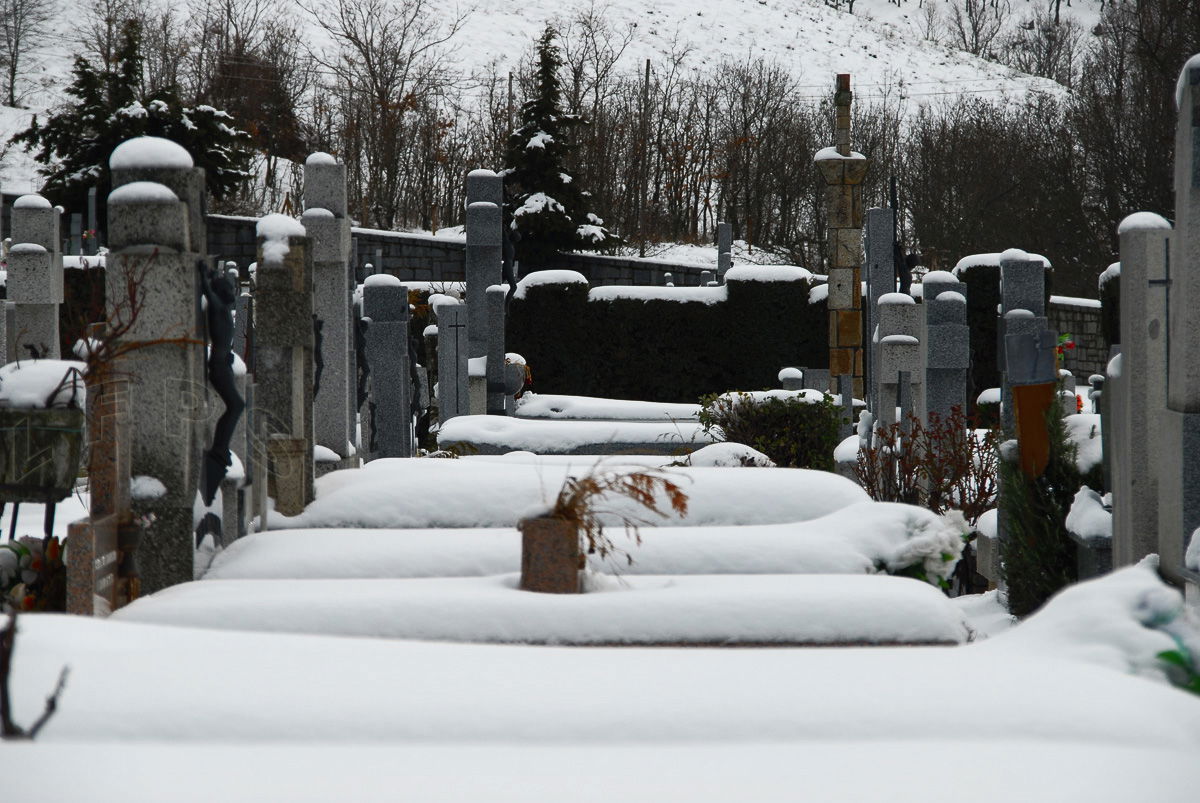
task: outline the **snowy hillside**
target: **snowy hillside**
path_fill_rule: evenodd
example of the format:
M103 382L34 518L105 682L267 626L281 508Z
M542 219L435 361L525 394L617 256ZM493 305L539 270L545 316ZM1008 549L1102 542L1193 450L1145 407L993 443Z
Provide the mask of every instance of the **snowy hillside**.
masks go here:
M822 0L656 0L527 0L518 4L502 0L424 0L428 13L448 25L461 16L460 28L446 45L453 51L447 65L460 75L504 74L516 68L547 21L569 31L572 21L589 14L603 20L617 44L629 37L616 69L629 73L640 72L647 58L655 71L667 71L676 62L684 75L728 59L763 58L775 62L797 77L813 99L827 97L836 73L850 72L857 98L906 97L911 106L954 96L1021 97L1030 90L1059 92L1062 88L1047 79L1034 78L930 39L950 42L946 25L950 0L928 0L938 4L938 20L932 32L928 15L912 0L856 0L854 13L826 5ZM59 36L33 50L22 72L27 73L25 110L0 106L0 133L4 140L28 125L31 115L61 102L73 55L81 50L70 34ZM26 192L40 185L32 158L12 148L0 152L0 183L6 192ZM1063 6L1063 17L1075 17L1086 32L1094 24L1099 8L1097 0L1077 0L1074 7ZM309 28L308 45L320 50L329 39L294 0L282 0ZM1026 0L1016 0L1004 24L1013 26L1043 6ZM62 19L79 20L89 0L63 0Z

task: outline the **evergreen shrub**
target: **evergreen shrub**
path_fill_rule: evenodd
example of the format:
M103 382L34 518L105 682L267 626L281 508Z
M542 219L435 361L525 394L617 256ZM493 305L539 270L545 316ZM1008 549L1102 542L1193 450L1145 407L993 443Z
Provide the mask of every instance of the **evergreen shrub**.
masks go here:
M747 445L764 453L780 467L805 468L834 471L834 451L840 441L841 409L826 395L768 395L730 392L701 398L700 422L707 433L720 435L723 440Z

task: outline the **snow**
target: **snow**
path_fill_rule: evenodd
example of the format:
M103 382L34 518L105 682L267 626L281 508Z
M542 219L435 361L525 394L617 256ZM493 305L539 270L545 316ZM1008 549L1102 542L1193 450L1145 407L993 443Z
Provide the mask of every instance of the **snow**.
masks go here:
M836 147L827 147L818 151L814 156L814 162L818 161L833 160L864 160L867 158L862 154L853 150L848 156L842 155Z
M726 282L779 282L810 281L813 275L807 270L798 266L782 265L737 265L728 269L725 275Z
M272 529L304 527L415 528L438 527L513 527L525 510L552 502L567 474L584 475L592 465L605 468L620 464L620 458L584 466L551 461L528 462L434 459L378 459L358 468L333 472L316 480L317 498L296 518L272 513L268 522ZM670 472L690 498L686 520L673 515L649 522L660 526L775 523L803 521L820 517L867 498L866 493L853 481L830 473L800 469L710 468L675 468ZM604 503L612 511L641 511L622 499Z
M884 336L880 341L882 345L919 345L919 340L915 336L898 334Z
M7 250L10 255L35 255L48 253L45 247L36 243L16 243Z
M810 288L808 299L808 304L814 304L826 301L828 297L829 289L828 284L820 284Z
M383 273L377 273L366 277L363 283L364 287L397 287L404 286L404 282L394 275Z
M958 283L958 279L948 271L936 270L927 272L922 279L921 284L924 287L934 284L949 283Z
M1189 77L1190 73L1200 70L1200 52L1190 58L1181 69L1176 86L1175 97L1177 109L1181 109L1183 104L1185 89L1190 79Z
M699 467L774 467L775 463L765 454L744 444L729 442L718 442L703 447L680 459L684 465Z
M191 170L194 166L193 159L186 149L171 140L150 136L143 136L124 141L114 149L109 159L109 165L112 170L154 168L178 170Z
M638 421L686 420L693 421L697 419L700 411L700 404L665 403L537 393L527 392L516 402L516 417L535 419L592 419Z
M982 514L977 521L976 527L981 536L993 539L998 537L998 509L991 509Z
M1068 438L1074 443L1077 449L1076 466L1081 473L1086 473L1102 463L1103 455L1103 447L1101 435L1101 416L1096 413L1078 413L1078 414L1066 416L1064 422Z
M961 258L951 272L955 275L961 277L962 273L973 267L984 266L999 267L1002 254L998 253L981 253ZM1043 256L1020 251L1022 259L1033 260L1040 259L1046 267L1050 266L1049 260ZM1010 251L1018 251L1018 249L1010 249Z
M794 367L785 367L778 372L777 379L781 383L789 379L802 380L803 376L801 369Z
M108 204L159 204L178 203L179 199L174 192L164 185L155 182L143 181L136 181L117 187L108 195Z
M904 293L894 292L882 294L876 304L880 306L889 305L913 305L916 303L912 296Z
M1001 388L987 388L978 395L976 402L977 405L984 404L999 404L1001 400Z
M1058 306L1070 306L1082 308L1098 309L1102 309L1102 303L1097 299L1082 298L1053 295L1050 298L1050 304Z
M306 231L303 225L294 218L280 214L270 214L260 218L255 229L258 237L263 238L262 251L262 260L269 265L281 265L284 258L290 250L289 237L306 237Z
M1120 262L1113 262L1100 275L1098 281L1099 288L1103 288L1110 280L1119 278L1120 274Z
M113 614L115 620L202 628L463 642L551 644L703 644L964 643L969 634L962 616L938 589L911 579L875 575L641 576L616 579L608 575L587 575L596 592L573 595L552 595L520 591L518 573L501 576L396 580L359 580L351 584L329 580L266 580L206 581L181 584L137 601Z
M621 575L745 575L804 574L871 575L885 568L895 572L914 565L927 566L932 579L948 576L961 552L961 528L956 521L907 504L858 501L808 520L745 525L727 521L701 526L691 525L694 515L673 526L641 526L641 545L635 545L617 524L609 533L616 544L630 553L632 565L621 559L616 567ZM306 579L394 579L436 577L467 577L506 574L520 569L521 538L514 526L498 528L404 529L364 530L331 529L277 530L252 534L236 541L216 558L205 579ZM733 474L764 472L768 469L708 469ZM595 555L588 559L593 570L611 570Z
M548 284L588 284L587 279L581 274L575 271L567 270L541 270L529 274L519 280L513 298L524 299L528 288L539 285Z
M936 301L947 302L952 302L966 304L966 298L961 292L947 290L939 293L935 297Z
M1028 253L1021 249L1017 248L1009 248L1000 254L999 259L1001 263L1010 261L1013 262L1020 262L1031 261L1032 257Z
M565 209L557 200L542 192L537 192L528 196L519 208L512 213L514 218L529 215L539 214L548 210L554 212L565 214Z
M673 446L711 442L712 438L704 433L698 423L690 421L676 421L657 423L634 421L558 420L539 420L501 416L468 415L456 417L442 424L438 432L438 442L441 449L459 442L505 451L522 450L540 453L598 453L608 444L658 444Z
M481 356L483 357L468 358L468 377L474 377L479 378L486 377L486 372L487 356Z
M1104 502L1100 494L1084 485L1077 492L1065 521L1066 528L1080 538L1089 541L1110 541L1112 534L1112 513L1105 509Z
M1192 571L1200 572L1200 534L1200 527L1198 530L1193 532L1190 538L1185 555L1185 567Z
M711 305L724 302L727 298L727 288L723 286L711 287L624 286L610 285L589 289L589 301L633 300L650 301L696 302Z
M593 242L598 242L602 241L606 238L607 234L606 230L601 225L589 224L582 224L577 227L576 232L577 236L582 240L589 240Z
M535 148L544 150L547 144L551 144L555 142L554 137L543 131L539 131L530 138L525 147L529 149Z
M44 409L50 407L68 407L84 409L86 400L86 389L83 375L87 369L85 362L70 360L38 359L23 359L0 366L0 407L28 409Z
M1136 212L1125 217L1118 226L1118 235L1130 232L1144 230L1169 230L1173 227L1164 217L1152 212Z
M302 214L302 219L331 219L336 217L331 210L319 207L307 207Z
M1016 620L1001 603L998 590L993 589L982 594L972 595L964 595L950 599L951 604L958 608L974 634L977 641L1005 632L1016 624Z
M856 465L861 444L861 440L859 434L853 434L843 439L834 450L834 459L837 464L845 464Z
M133 500L150 500L164 497L167 493L167 488L158 478L147 475L132 476L130 482L130 495Z
M327 153L318 151L311 154L305 159L305 165L336 165L337 161L335 157Z
M316 463L336 463L342 458L331 448L318 444L314 444L313 451L313 458Z
M12 208L17 209L47 209L51 208L50 201L38 194L28 194L20 196L17 200L13 202Z
M1110 380L1121 377L1122 363L1122 354L1117 352L1108 362L1106 366L1105 373Z
M1026 309L1017 308L1008 311L1004 315L1004 319L1031 319L1035 317L1033 311Z

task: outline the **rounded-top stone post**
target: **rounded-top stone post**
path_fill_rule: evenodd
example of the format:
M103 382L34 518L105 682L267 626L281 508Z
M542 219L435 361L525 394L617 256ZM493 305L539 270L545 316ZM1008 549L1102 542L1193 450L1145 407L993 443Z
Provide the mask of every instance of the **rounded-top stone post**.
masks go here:
M12 205L11 237L13 244L26 243L33 243L41 246L49 251L57 251L61 244L59 214L47 199L37 194L30 194L19 197Z
M188 251L190 242L187 211L175 193L165 185L147 181L136 181L115 188L108 196L109 220L108 241L114 250L131 246L148 245L167 248L182 252Z
M304 167L304 181L303 200L306 209L319 208L329 210L336 218L346 217L347 211L346 167L329 154L321 152L316 152L307 157Z
M487 169L476 169L469 172L466 179L466 205L468 209L473 203L482 202L491 203L503 208L503 179L494 171Z
M205 238L206 228L203 212L203 199L205 191L204 170L195 167L193 159L186 149L171 140L158 137L145 136L126 140L114 149L109 160L113 190L134 182L149 182L164 185L187 207L187 247L182 250L198 254L205 253L207 249Z

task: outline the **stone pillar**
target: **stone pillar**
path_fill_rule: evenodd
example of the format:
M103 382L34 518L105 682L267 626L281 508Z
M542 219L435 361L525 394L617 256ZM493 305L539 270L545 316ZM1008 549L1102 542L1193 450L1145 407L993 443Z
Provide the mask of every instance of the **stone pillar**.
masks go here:
M1167 345L1167 405L1157 443L1161 444L1159 483L1159 551L1162 571L1168 576L1187 583L1189 600L1200 609L1197 598L1200 581L1200 566L1184 567L1184 556L1200 524L1200 363L1196 358L1200 344L1200 326L1196 316L1200 306L1200 57L1193 56L1184 67L1177 84L1178 122L1176 132L1174 176L1175 198L1175 229L1170 248L1170 278L1167 314L1169 337Z
M85 242L85 254L94 255L98 253L100 243L99 232L99 223L97 209L98 205L97 200L98 189L94 186L88 189L88 236Z
M873 410L878 409L879 401L873 393L879 384L875 374L879 357L876 336L879 300L884 294L896 291L895 273L893 255L893 240L895 213L889 208L873 208L866 211L865 246L865 268L866 300L864 304L865 325L864 334L867 340L864 353L864 374L868 407Z
M861 396L863 391L863 330L860 273L862 220L862 186L869 164L864 155L850 151L850 109L852 97L849 74L839 74L837 78L836 107L836 146L818 151L815 160L826 186L827 230L827 246L830 252L828 305L830 326L830 371L832 375L851 374L854 378L855 395Z
M313 273L310 245L304 226L292 218L276 214L262 218L257 225L258 244L255 319L255 350L258 414L264 422L269 460L269 491L276 501L276 510L285 515L298 515L313 498L313 428L314 326Z
M456 416L468 414L469 406L467 387L467 337L466 311L461 304L443 304L435 307L438 331L438 395L439 421L443 423Z
M502 281L502 220L501 207L493 203L480 201L469 204L466 211L466 302L468 318L469 358L484 357L487 352L488 334L487 330L488 316L486 301L487 288Z
M351 327L350 234L350 221L347 216L345 167L328 154L315 152L307 158L304 168L304 212L302 221L309 238L312 255L314 296L313 303L319 330L319 355L320 375L315 395L314 432L316 443L333 451L340 458L339 462L326 464L329 469L349 467L354 464L354 435L349 386L354 383L353 340Z
M506 415L505 374L505 301L507 290L505 286L497 284L487 288L485 300L487 311L487 329L488 335L486 359L486 412L490 415Z
M725 275L732 265L732 225L727 222L717 222L717 281L723 285L725 279Z
M106 306L110 325L130 325L123 338L126 344L143 344L125 358L122 368L130 382L130 474L155 478L166 490L162 496L133 500L133 514L151 519L137 552L143 592L148 593L194 579L194 504L198 495L202 451L207 446L208 391L199 296L199 272L203 267L203 224L192 226L201 216L203 172L194 168L191 157L181 146L163 139L142 136L119 145L110 156L113 189L107 199L109 251L106 274ZM130 313L135 304L141 308L135 317Z
M885 428L897 422L896 409L904 396L911 399L911 413L919 419L924 419L924 385L925 368L920 340L923 314L912 297L902 293L883 294L878 304L880 353L877 396L880 400L876 416L877 426ZM902 374L907 375L907 381L903 379Z
M408 290L397 278L389 275L379 275L369 278L363 289L364 316L369 320L366 331L368 364L370 368L370 401L372 442L371 458L413 457L414 453L412 403L411 362L409 358L408 339L410 318Z
M63 300L63 273L59 213L46 199L38 195L24 195L15 201L12 208L12 229L13 245L9 248L7 298L16 304L15 328L16 341L13 358L43 357L56 359L60 357L59 328L59 306Z

